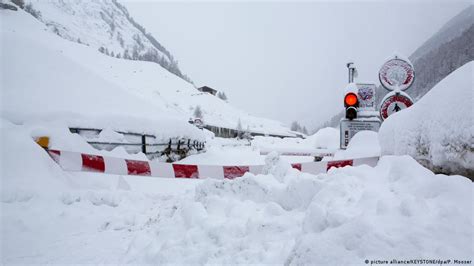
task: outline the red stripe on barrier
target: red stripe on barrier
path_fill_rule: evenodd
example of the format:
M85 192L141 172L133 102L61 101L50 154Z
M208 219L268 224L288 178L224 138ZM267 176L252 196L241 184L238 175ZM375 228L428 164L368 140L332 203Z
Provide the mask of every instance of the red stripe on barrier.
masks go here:
M82 168L85 169L100 172L105 172L105 165L103 156L85 154L81 154L82 160Z
M141 161L125 159L127 167L128 173L130 175L139 175L150 176L151 174L151 169L149 163L146 161Z
M293 163L295 164L291 164L292 168L296 169L300 171L301 171L302 167L301 163Z
M50 156L55 162L59 164L61 152L58 150L47 150L47 151Z
M346 166L352 166L353 164L353 160L342 160L340 161L328 161L327 166L327 171L331 168L333 167L338 168Z
M173 164L173 169L175 173L175 177L178 178L199 178L198 166L196 165L189 165L177 164Z
M229 179L234 179L234 178L243 176L245 173L250 171L250 167L248 166L223 166L224 170L224 178Z

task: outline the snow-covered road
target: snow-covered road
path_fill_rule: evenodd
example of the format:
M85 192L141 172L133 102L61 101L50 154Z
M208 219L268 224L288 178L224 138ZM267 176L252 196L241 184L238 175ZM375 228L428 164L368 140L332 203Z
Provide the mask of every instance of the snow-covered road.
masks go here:
M23 126L2 127L3 145L9 153L2 152L1 164L10 166L2 169L1 212L2 260L5 264L82 263L149 263L153 264L176 263L210 264L235 263L252 263L340 265L362 265L366 259L456 258L472 259L472 241L473 185L466 177L435 175L408 156L382 157L375 169L368 166L338 168L316 176L302 173L292 168L289 163L278 157L265 158L266 168L264 175L247 174L237 180L211 180L170 179L85 173L64 173L32 139ZM234 155L223 147L215 148L215 156L225 157ZM253 147L245 146L238 149L252 151ZM28 162L30 167L24 167L24 162Z

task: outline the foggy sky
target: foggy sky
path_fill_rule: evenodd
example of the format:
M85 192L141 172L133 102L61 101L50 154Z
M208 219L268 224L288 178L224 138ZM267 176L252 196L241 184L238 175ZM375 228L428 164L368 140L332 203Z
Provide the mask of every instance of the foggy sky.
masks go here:
M347 71L345 64L349 61L355 61L359 74L357 81L378 83L377 71L386 58L396 53L408 56L452 17L468 5L467 1L438 1L328 2L193 2L127 1L122 0L134 18L138 22L171 52L179 62L180 67L198 86L206 85L225 92L231 104L255 115L276 119L288 124L294 120L302 121L311 127L327 119L342 109L342 93L347 81Z

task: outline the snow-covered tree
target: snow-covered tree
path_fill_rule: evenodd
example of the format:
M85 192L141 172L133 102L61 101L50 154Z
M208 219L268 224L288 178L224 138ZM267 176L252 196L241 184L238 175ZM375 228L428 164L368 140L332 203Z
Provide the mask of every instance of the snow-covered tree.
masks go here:
M41 12L33 8L33 5L30 3L29 3L25 5L24 10L29 13L37 19L41 19ZM55 33L59 35L59 32L56 27L56 31Z
M197 106L196 107L194 111L194 117L197 118L202 118L203 116L203 114L200 106L199 105Z
M227 97L225 93L223 92L218 92L217 95L217 97L225 101L227 101L228 98Z
M301 131L301 127L297 121L293 121L290 128L292 131L296 131L299 132Z
M304 126L303 125L302 132L303 134L308 135L309 133L306 127Z
M236 129L237 131L241 132L243 129L242 124L240 119L239 117L238 123Z
M124 52L123 58L128 60L132 59L131 58L129 54L129 51L126 49Z
M24 9L25 5L25 4L24 0L11 0L12 4L13 3L22 9Z

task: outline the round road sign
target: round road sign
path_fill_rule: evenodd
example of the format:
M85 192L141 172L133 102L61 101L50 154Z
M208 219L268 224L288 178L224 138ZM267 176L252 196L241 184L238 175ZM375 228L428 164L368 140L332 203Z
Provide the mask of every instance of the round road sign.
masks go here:
M403 91L409 88L412 84L414 80L415 76L414 69L411 63L397 57L389 60L380 68L379 74L379 79L383 87L389 90L394 90L398 89Z
M390 115L399 111L407 108L414 104L413 103L413 102L409 96L404 93L395 93L387 97L386 95L386 97L383 101L380 108L380 117L384 120Z

